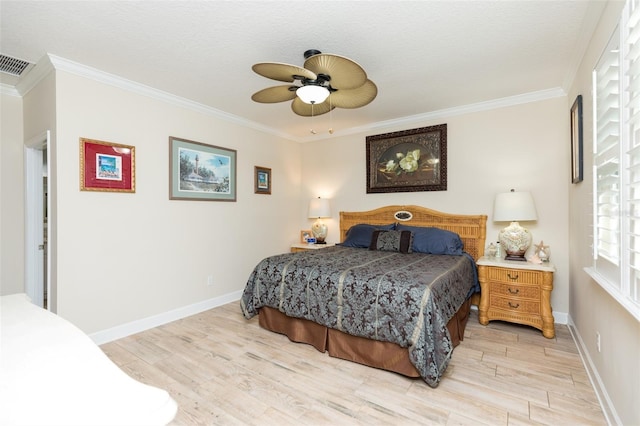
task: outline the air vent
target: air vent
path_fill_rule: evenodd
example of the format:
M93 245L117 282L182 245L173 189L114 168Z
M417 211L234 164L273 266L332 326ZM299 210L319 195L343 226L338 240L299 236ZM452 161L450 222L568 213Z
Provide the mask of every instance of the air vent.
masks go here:
M17 76L21 76L24 71L31 64L26 61L0 54L0 71L12 75Z

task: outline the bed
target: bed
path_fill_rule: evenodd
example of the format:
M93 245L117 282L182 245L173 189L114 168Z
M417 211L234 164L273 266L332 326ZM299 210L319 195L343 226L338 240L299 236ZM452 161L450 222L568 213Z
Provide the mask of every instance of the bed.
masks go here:
M136 381L115 365L88 336L69 322L50 312L32 304L24 293L0 297L0 425L165 425L172 421L177 411L177 404L166 391Z
M287 335L291 341L307 343L332 356L395 372L411 377L420 377L430 386L437 387L449 362L453 349L463 338L471 304L477 304L479 287L475 262L484 252L486 229L486 215L457 215L444 213L418 206L396 206L383 207L369 211L340 213L340 244L333 247L271 256L261 261L251 273L240 302L243 314L248 320L258 314L260 327Z

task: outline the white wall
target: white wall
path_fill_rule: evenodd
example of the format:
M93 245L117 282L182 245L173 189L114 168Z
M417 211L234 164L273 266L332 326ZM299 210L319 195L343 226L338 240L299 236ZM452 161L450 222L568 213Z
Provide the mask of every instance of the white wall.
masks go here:
M213 115L181 107L58 70L56 74L57 156L57 221L58 313L89 333L103 330L230 293L242 290L252 269L263 257L288 250L292 235L297 235L299 228L298 210L300 201L300 145L220 120ZM169 199L169 135L237 150L237 202L182 201ZM125 193L87 192L79 190L79 137L132 145L136 148L136 193ZM254 165L273 168L273 195L254 195ZM207 275L214 275L214 286L207 286Z
M24 158L23 138L22 97L1 93L0 98L0 191L1 195L0 204L0 295L11 294L24 291L24 178L23 166Z
M569 179L569 116L565 96L541 101L446 117L409 126L382 129L375 132L319 140L303 144L303 158L308 159L303 170L303 196L310 198L318 196L331 198L333 218L329 221L329 241L338 241L338 212L366 210L392 204L415 204L446 212L466 214L484 214L488 215L487 242L497 239L497 234L507 223L492 223L493 203L496 194L511 189L531 191L538 211L538 222L523 223L532 233L535 244L542 240L551 247L551 259L557 268L552 296L552 310L566 314L569 308L568 291L568 241L567 183ZM366 194L366 136L447 123L448 191Z
M609 2L580 67L569 93L567 109L579 93L583 95L584 139L584 181L569 187L569 200L570 272L569 288L571 317L586 349L588 359L597 372L607 398L613 403L618 416L614 420L626 425L636 425L640 424L640 346L640 324L595 282L584 272L584 268L592 265L592 183L593 119L592 82L591 73L610 38L618 21L624 2ZM602 352L596 350L596 333L600 333Z

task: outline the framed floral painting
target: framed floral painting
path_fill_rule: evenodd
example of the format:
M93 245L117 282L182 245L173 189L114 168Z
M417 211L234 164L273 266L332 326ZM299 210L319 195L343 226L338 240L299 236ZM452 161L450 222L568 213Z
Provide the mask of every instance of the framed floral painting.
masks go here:
M447 124L432 126L366 137L367 187L367 193L415 192L420 191L447 191Z

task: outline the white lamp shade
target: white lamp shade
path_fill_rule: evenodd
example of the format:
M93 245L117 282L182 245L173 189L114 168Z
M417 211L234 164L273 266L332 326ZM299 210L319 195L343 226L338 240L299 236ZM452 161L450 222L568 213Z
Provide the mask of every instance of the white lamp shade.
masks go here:
M320 104L326 100L330 93L328 89L322 86L314 85L307 85L301 87L296 90L296 94L304 103L309 104Z
M312 199L309 204L309 209L308 218L326 218L331 216L329 201L328 199L321 199L319 196L318 198Z
M493 222L531 221L537 220L537 214L533 199L529 192L513 192L501 193L496 196L494 204L493 218Z

